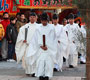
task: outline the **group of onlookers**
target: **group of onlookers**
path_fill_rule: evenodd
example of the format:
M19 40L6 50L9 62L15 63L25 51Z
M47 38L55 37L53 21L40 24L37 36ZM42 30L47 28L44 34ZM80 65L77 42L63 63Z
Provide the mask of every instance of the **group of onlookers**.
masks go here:
M1 20L0 25L0 61L11 61L11 62L16 60L13 59L17 58L15 56L15 45L17 37L19 30L19 28L27 23L27 19L26 19L24 14L22 13L17 13L15 18L15 16L9 17L9 13L8 12L4 12L3 15L3 20Z

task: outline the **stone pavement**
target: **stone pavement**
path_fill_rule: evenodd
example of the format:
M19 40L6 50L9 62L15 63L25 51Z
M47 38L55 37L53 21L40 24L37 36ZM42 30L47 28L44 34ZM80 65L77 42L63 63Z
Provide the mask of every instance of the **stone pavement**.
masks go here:
M0 62L0 80L38 80L38 78L27 77L24 72L23 68L22 68L21 64L22 63L18 64L15 62ZM80 78L85 78L86 71L86 67L85 69L86 65L84 64L79 64L79 66L78 67L73 69L68 68L67 69L64 65L63 72L54 72L54 77L50 80L85 80Z
M38 80L38 78L35 78L23 76L0 76L0 80ZM59 77L55 76L51 79L49 80L83 80L79 77L67 77L61 76Z

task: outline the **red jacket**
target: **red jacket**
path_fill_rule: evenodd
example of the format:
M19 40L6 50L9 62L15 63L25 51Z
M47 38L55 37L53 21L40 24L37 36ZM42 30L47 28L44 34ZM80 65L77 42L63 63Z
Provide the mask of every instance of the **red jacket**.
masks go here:
M6 31L7 27L10 23L10 20L4 20L0 22L2 23L1 24L3 25L5 33L5 37L6 35Z

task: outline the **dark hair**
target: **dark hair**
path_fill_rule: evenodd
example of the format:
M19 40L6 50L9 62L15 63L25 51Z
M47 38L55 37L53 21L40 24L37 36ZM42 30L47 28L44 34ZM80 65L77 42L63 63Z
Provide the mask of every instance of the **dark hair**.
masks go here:
M8 12L4 12L3 15L4 16L6 14L8 14Z
M68 19L74 19L74 14L72 13L70 13L68 17Z
M22 15L26 15L23 13L21 13L20 16Z
M65 17L62 22L63 24L65 20L66 22L67 20Z
M53 14L52 20L53 19L58 19L60 17L56 14Z
M16 16L18 15L21 16L21 13L17 13Z
M43 12L45 13L42 13L41 18L41 20L45 20L49 21L49 17L47 13Z
M36 16L36 13L35 12L31 12L29 16Z
M11 17L10 20L10 22L16 19L15 17Z

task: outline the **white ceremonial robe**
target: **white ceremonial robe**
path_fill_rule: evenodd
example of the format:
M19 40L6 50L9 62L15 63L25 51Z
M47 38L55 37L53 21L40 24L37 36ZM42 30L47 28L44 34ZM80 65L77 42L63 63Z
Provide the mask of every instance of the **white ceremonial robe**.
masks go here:
M79 53L81 54L80 60L85 63L86 63L86 30L83 25L82 25L80 29L81 33L82 33L81 38L80 45L80 49Z
M31 40L36 29L39 24L35 23L34 24L28 23L27 24L21 27L19 32L16 44L15 49L17 60L18 64L19 63L21 59L22 61L22 65L25 70L26 74L31 74L35 73L35 64L34 66L30 66L27 58L26 57L26 51L28 51L28 47L31 42ZM27 37L27 42L26 43L22 42L25 40L25 28L28 28Z
M66 49L64 53L65 53L64 56L64 57L66 60L66 66L68 66L68 63L67 62L69 58L70 52L70 47L69 40L67 26L66 28L67 25L64 26L63 24L63 28L67 35L67 42Z
M29 49L27 53L27 57L29 58L30 65L33 65L36 61L36 71L35 76L40 77L41 76L45 76L52 77L53 75L54 62L55 64L56 62L56 58L57 48L57 44L56 40L55 31L51 24L49 24L46 26L41 25L38 29L37 28L34 35L30 46L29 45ZM39 47L42 46L43 46L43 35L45 35L46 41L45 39L46 45L48 49L45 51Z
M67 36L67 38L66 36L67 42L66 49L64 53L65 53L64 56L65 59L67 60L69 58L69 54L70 48L68 35L68 31L66 27L67 26L63 26L63 28Z
M78 63L78 48L80 47L80 43L78 39L79 37L79 28L78 24L73 23L72 25L68 24L67 25L66 27L68 31L68 35L70 48L69 56L68 63L70 65L74 65L72 66L76 67ZM76 43L73 43L74 42Z
M53 25L55 29L56 37L57 41L57 46L58 50L56 60L57 58L57 64L55 64L55 68L59 71L60 69L62 72L63 60L64 55L66 58L66 53L65 52L68 44L68 40L67 35L63 28L63 25L56 24L58 25ZM59 40L60 42L59 44L58 42Z

